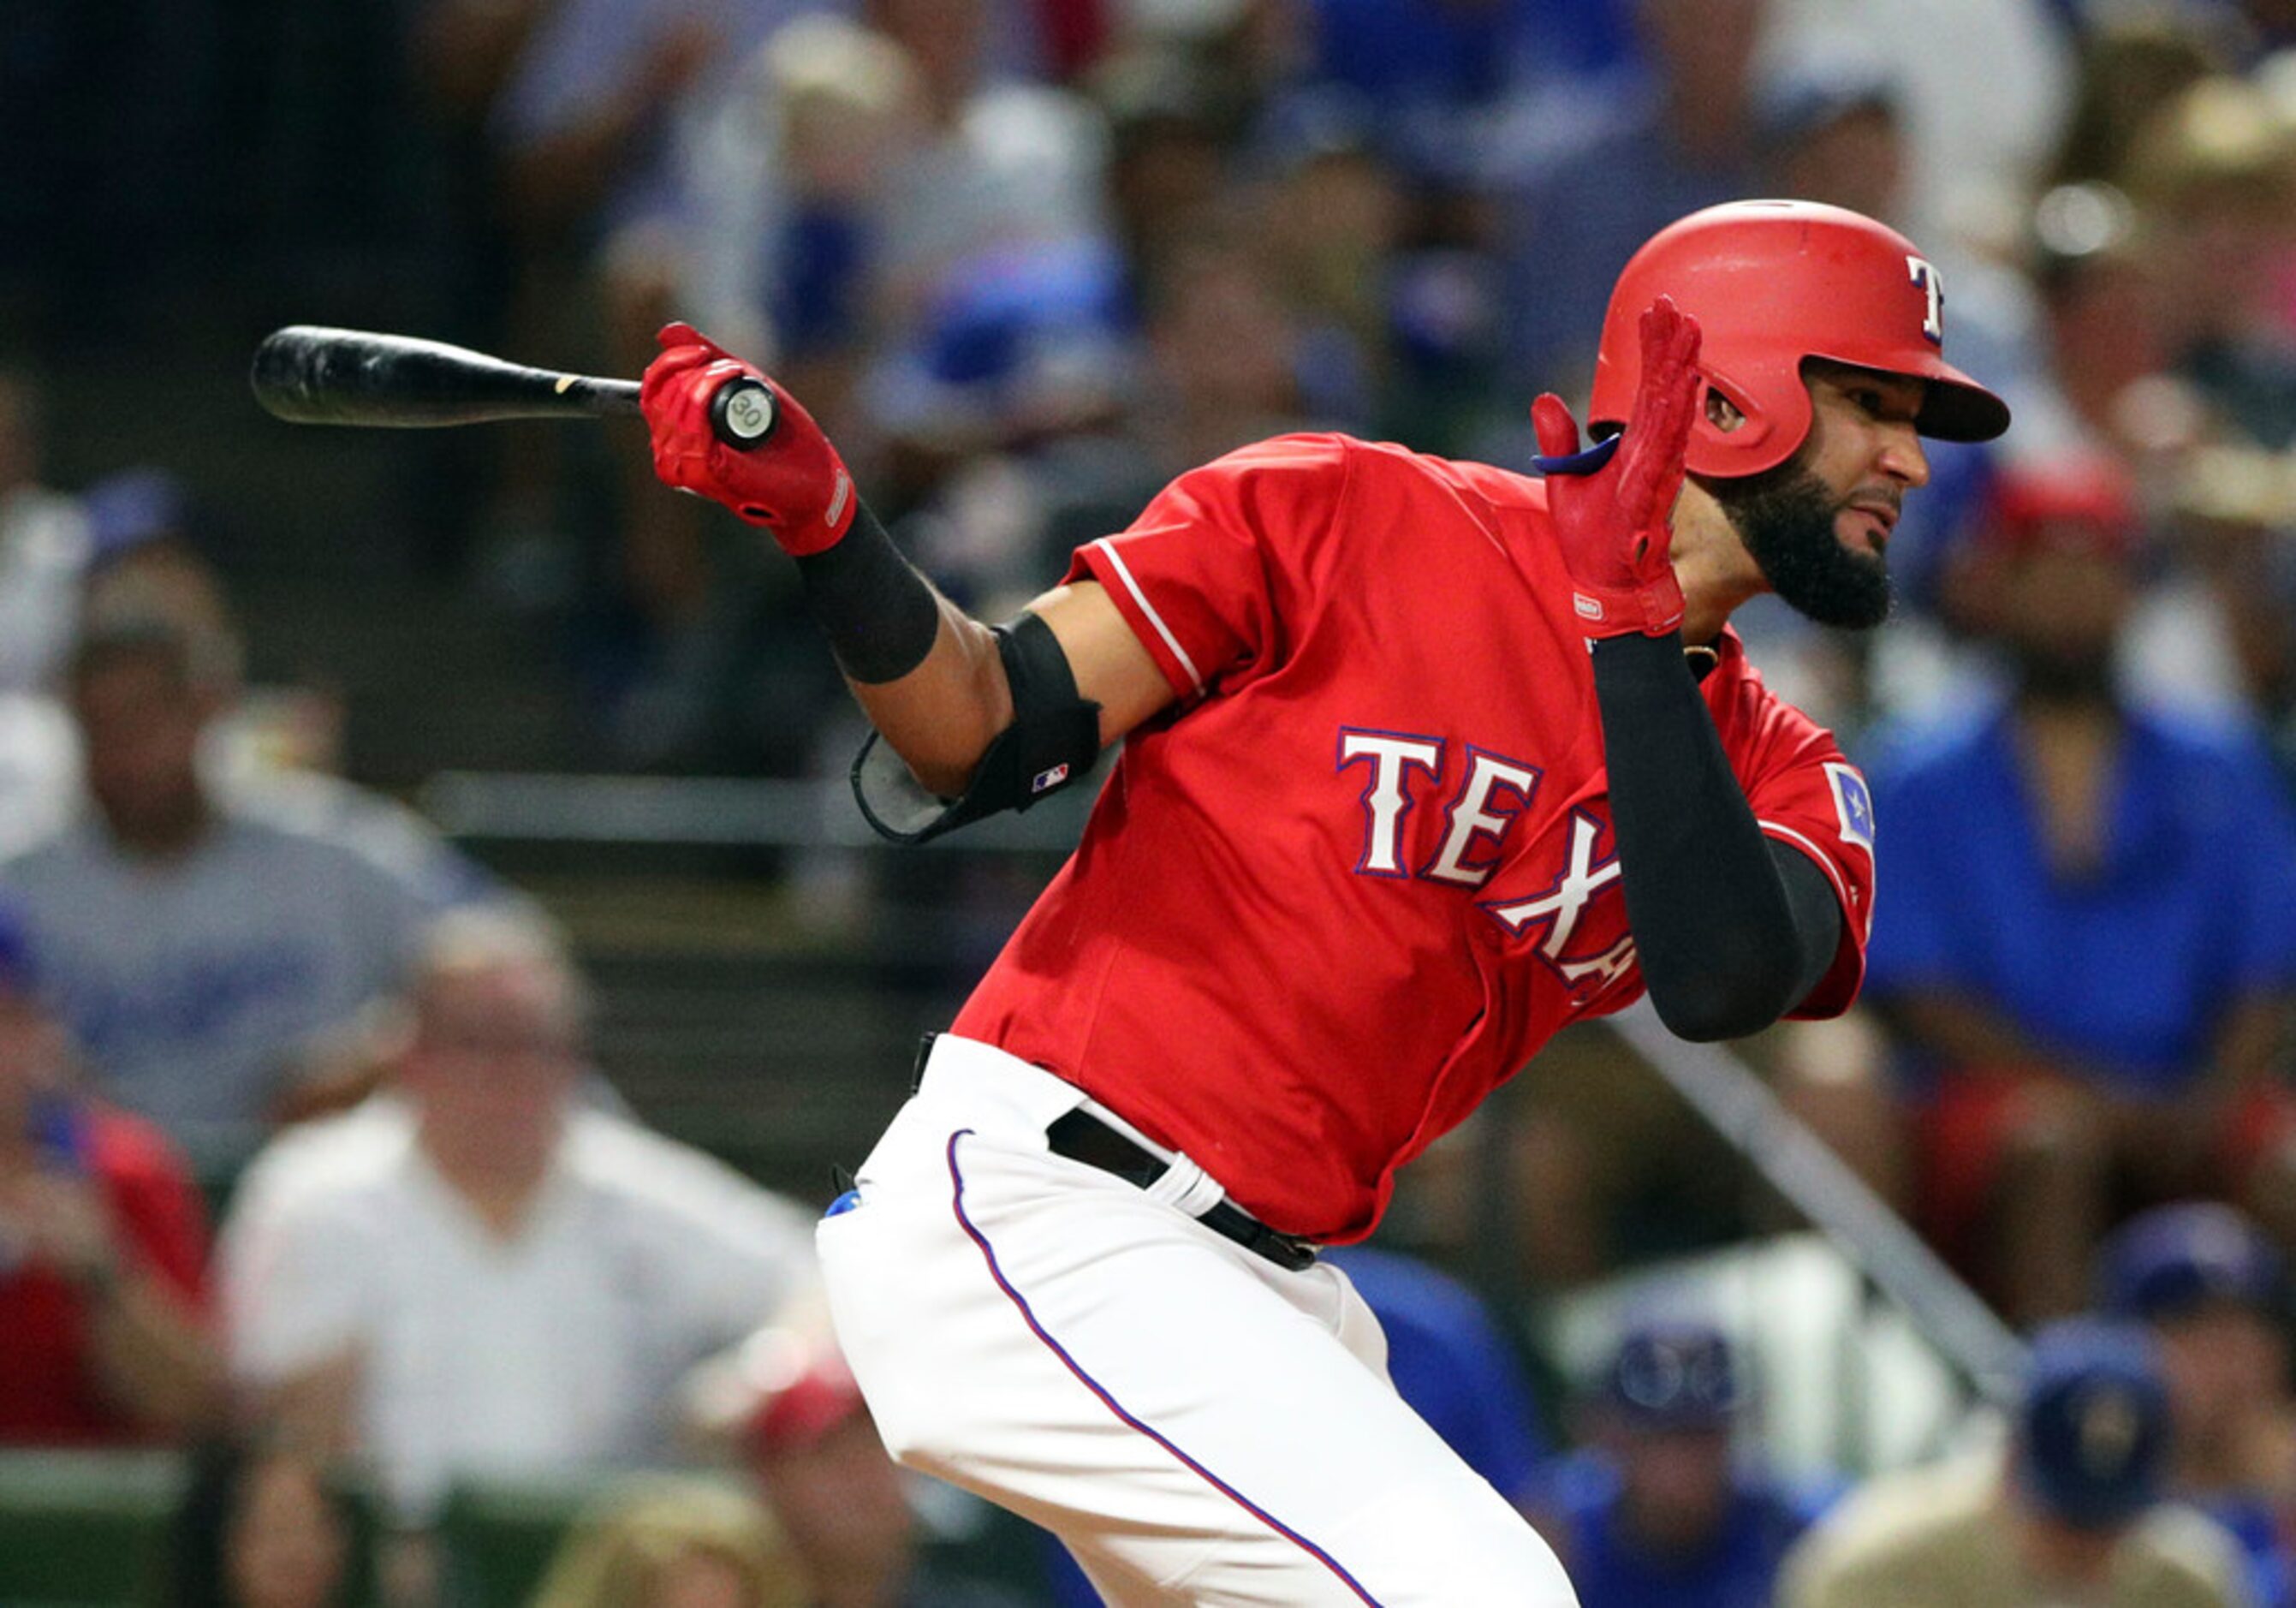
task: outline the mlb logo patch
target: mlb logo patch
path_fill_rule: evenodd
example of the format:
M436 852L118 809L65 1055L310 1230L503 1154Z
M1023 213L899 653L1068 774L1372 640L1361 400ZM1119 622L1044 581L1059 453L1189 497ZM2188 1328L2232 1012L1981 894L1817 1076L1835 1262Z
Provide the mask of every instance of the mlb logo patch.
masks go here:
M1862 847L1870 854L1874 850L1874 813L1867 784L1861 774L1849 763L1827 762L1824 767L1836 808L1841 838Z
M1070 775L1070 766L1067 763L1062 763L1040 773L1033 778L1029 790L1032 796L1043 793L1065 783Z

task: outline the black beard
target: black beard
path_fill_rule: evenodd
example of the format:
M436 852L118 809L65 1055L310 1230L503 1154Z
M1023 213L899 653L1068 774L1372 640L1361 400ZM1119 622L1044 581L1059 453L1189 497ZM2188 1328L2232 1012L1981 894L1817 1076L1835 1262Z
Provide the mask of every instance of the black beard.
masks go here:
M1860 554L1841 545L1834 525L1842 505L1829 488L1797 458L1755 475L1728 478L1700 477L1700 483L1715 497L1775 593L1796 611L1822 625L1862 629L1880 625L1891 611L1892 587L1886 564L1879 555Z

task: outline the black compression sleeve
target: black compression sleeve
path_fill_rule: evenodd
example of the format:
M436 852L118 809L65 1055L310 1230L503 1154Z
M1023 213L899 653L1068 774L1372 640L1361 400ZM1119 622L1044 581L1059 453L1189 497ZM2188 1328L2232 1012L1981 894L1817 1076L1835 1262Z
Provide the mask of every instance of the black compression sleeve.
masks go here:
M1604 737L1611 804L1629 923L1652 1002L1669 1028L1685 1038L1711 1040L1758 1032L1801 1002L1829 969L1841 937L1841 913L1830 885L1816 866L1791 847L1774 853L1732 771L1677 636L1605 638L1594 647L1595 677Z
M931 585L902 555L865 505L860 506L846 536L825 551L796 559L811 611L840 668L857 683L880 684L898 679L920 665L932 648L939 621L939 603Z

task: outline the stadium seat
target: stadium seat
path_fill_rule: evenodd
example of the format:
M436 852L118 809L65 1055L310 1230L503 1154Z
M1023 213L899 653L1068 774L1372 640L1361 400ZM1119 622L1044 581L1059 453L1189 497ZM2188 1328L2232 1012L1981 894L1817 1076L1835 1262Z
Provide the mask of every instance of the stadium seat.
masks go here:
M17 1608L111 1605L130 1608L158 1602L171 1518L185 1481L184 1462L174 1453L135 1451L24 1451L0 1452L0 1601Z
M456 1486L440 1514L438 1534L448 1600L460 1608L522 1608L534 1596L561 1541L578 1516L604 1488L594 1481L468 1483Z

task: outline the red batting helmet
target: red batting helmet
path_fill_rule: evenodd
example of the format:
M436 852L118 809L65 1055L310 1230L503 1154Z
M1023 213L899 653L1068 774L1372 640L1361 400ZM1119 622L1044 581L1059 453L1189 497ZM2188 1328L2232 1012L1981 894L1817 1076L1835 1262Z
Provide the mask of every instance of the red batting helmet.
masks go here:
M2010 413L2001 399L1942 359L1943 295L1937 271L1903 235L1861 214L1821 203L1750 200L1702 209L1663 229L1633 256L1615 285L1604 321L1590 409L1589 425L1626 424L1640 376L1639 316L1660 293L1668 294L1702 326L1700 373L1745 419L1726 432L1699 413L1685 456L1691 472L1742 477L1787 460L1809 433L1813 406L1799 370L1804 357L1819 357L1928 381L1915 424L1921 434L1950 440L1989 440L2007 429Z

